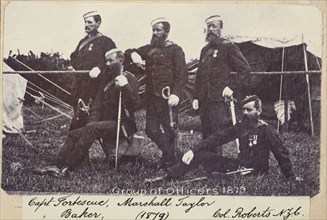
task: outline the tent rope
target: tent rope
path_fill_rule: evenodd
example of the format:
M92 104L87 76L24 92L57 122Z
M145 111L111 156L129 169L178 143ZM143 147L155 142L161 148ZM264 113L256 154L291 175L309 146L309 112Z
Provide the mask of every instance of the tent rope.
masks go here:
M28 94L36 100L41 102L45 105L58 112L59 113L60 113L70 119L71 119L73 118L69 115L61 111L55 107L53 106L41 99L39 99L39 97L32 94L27 91L25 92Z
M34 99L38 101L43 103L44 104L41 99L41 97L35 96L33 96L30 94ZM19 87L17 85L5 79L3 79L7 82L5 83L8 83L17 87ZM44 118L40 116L35 113L36 115L43 119L44 119ZM27 93L28 93L28 91L24 91ZM28 88L28 89L32 89L33 90L32 88ZM26 108L24 105L23 106Z
M39 71L3 71L3 74L78 74L89 73L89 70L67 70L51 71L45 71L47 70L42 71L38 70Z
M50 96L49 96L45 94L44 95L45 99L47 99L52 102L54 102L54 103L62 106L63 107L67 108L69 110L73 110L73 108L71 106L60 100L55 99ZM27 89L29 89L37 93L39 92L35 89L31 87L27 86Z
M53 95L49 93L43 89L31 82L27 80L29 84L30 83L31 84L42 91L44 93L49 94L49 96L53 96L52 97L57 99L61 101L63 101L59 99ZM16 60L26 67L27 68L31 70L32 71L23 71L25 72L29 72L34 71L32 69L23 63L18 60L14 58L14 60Z
M71 95L71 93L70 93L55 83L45 77L40 74L36 74L48 82L64 92L69 95ZM12 57L13 59L25 67L31 71L35 71L34 70L22 62L17 59L13 57Z
M49 121L60 117L64 115L60 114L55 116L54 116L44 119L40 121L34 123L39 123Z
M45 118L34 112L34 111L23 105L23 109L24 108L30 112L43 120L45 120ZM48 121L43 121L46 122L54 127L58 127Z
M50 97L51 97L56 100L58 100L58 102L60 102L64 103L69 106L71 107L73 106L71 106L67 103L66 103L60 99L48 92L43 89L35 84L29 81L27 82L29 83L41 91L45 94L46 94ZM36 92L38 92L37 90Z
M63 102L59 99L58 100L62 102L59 102L54 99L51 99L51 97L46 97L48 95L44 95L46 96L44 97L55 103L59 105L63 105L62 106L67 108L72 111L73 109L72 107L67 104ZM17 85L9 81L5 78L3 79L7 82L5 83L8 83L16 87L18 87ZM26 88L31 90L37 93L38 93L38 91L28 86Z

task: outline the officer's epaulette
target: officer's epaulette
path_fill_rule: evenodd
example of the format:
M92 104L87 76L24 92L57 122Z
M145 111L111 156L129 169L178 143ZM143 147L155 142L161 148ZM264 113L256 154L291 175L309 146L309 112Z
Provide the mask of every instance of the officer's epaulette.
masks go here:
M176 44L172 41L165 41L165 46L164 44L165 47L170 46Z
M222 40L223 38L222 43L227 44L229 43L234 44L234 43L231 39L229 35L225 36L224 37L223 35Z
M124 70L123 73L125 75L130 75L134 77L135 77L135 75L128 71Z
M258 127L259 127L263 125L267 125L269 124L264 121L260 119L261 120L258 120L257 128Z
M158 51L162 50L162 48L154 47L156 48L152 48L147 54L148 56L152 56L152 54L156 53ZM176 45L171 41L165 41L164 47L169 47L167 46Z

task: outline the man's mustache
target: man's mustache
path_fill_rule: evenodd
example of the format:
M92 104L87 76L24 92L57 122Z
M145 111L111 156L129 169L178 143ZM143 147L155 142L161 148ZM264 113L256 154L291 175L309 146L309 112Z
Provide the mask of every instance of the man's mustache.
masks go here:
M156 35L152 35L152 38L157 38L155 39L164 38Z
M208 31L206 35L208 36L212 36L210 35L215 36L217 36L214 32L210 31L209 33Z
M254 122L258 120L259 118L259 116L258 115L254 115L252 116L243 114L242 117L242 121L250 122Z
M254 117L249 116L251 115L243 114L242 117L242 119L246 120L250 120L254 118Z

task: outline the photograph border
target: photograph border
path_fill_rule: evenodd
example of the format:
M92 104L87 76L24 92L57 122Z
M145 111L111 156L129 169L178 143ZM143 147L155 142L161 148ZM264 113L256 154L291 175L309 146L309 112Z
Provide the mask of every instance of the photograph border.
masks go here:
M326 13L327 5L326 1L295 1L266 1L262 2L254 1L206 1L212 3L214 2L230 4L235 3L263 4L270 3L268 4L295 5L310 5L314 6L321 11L323 20L323 41L322 60L323 66L321 76L321 109L320 150L320 193L311 198L310 205L310 219L324 219L326 215L326 146L326 118L326 80L326 42L327 44L326 35L326 28L327 24L326 19ZM1 209L0 219L23 219L22 212L22 195L10 195L1 189L0 192ZM5 8L10 1L6 0L1 2L1 45L2 45L1 58L3 61L3 39L5 19L4 15ZM160 2L169 3L173 2L186 3L191 1L160 1ZM59 4L62 2L69 2L67 1L46 1L32 1L35 2L55 2ZM151 4L151 2L157 2L159 1L141 1ZM0 163L0 175L2 172L2 163ZM21 1L13 0L12 2L28 2L26 1ZM139 2L137 1L120 1L123 2ZM91 1L79 1L82 2L93 2ZM117 2L115 1L106 1L104 2ZM104 1L95 1L99 3ZM1 153L2 151L2 145L1 147ZM1 69L2 71L2 64Z

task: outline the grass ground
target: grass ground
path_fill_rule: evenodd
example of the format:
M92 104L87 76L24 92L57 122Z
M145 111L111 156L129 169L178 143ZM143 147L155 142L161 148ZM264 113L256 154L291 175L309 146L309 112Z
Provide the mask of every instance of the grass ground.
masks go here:
M13 193L72 193L136 195L141 194L169 194L226 195L295 195L299 196L303 195L312 196L319 192L319 178L320 140L319 136L311 137L305 133L283 133L282 138L286 147L288 148L293 165L294 173L303 178L303 182L295 184L285 180L275 159L271 156L269 176L247 177L235 175L221 178L209 177L205 180L182 183L183 180L206 176L205 171L200 167L188 173L179 181L173 180L149 184L144 182L145 178L157 176L159 172L154 168L161 155L159 150L147 137L138 162L122 162L117 171L104 161L105 157L101 147L95 144L91 147L90 152L91 164L84 163L76 172L70 172L66 178L57 178L51 175L40 175L32 172L28 169L37 166L49 165L64 143L68 129L69 120L63 117L48 122L40 122L40 118L23 108L24 112L26 136L37 151L33 151L19 135L8 135L3 139L2 160L2 172L1 187L6 191ZM199 118L185 115L179 117L179 130L178 145L180 149L184 151L200 141L201 137ZM45 118L55 116L53 110L47 108L43 109L38 105L27 106ZM144 136L144 111L140 110L137 114L139 133ZM236 158L235 144L231 143L224 146L224 154ZM193 130L193 135L189 132Z

